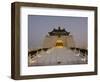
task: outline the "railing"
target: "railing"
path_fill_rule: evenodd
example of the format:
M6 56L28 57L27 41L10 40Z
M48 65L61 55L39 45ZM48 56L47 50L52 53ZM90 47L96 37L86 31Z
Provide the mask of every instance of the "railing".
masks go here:
M37 51L38 53L41 52L42 50L45 51L46 51L50 48L44 48L40 49L34 50L28 52L28 55L36 55Z
M32 63L32 62L36 62L35 61L34 57L35 58L43 56L41 54L42 50L44 52L49 50L47 49L52 49L50 48L40 48L42 49L33 50L28 52L28 56L29 60L28 61ZM72 50L76 56L80 56L82 61L85 62L87 62L88 52L88 50L86 49L84 49L72 47L72 48L69 49ZM27 65L31 66L30 63ZM59 63L60 65L60 62ZM38 65L38 64L37 63L37 65Z

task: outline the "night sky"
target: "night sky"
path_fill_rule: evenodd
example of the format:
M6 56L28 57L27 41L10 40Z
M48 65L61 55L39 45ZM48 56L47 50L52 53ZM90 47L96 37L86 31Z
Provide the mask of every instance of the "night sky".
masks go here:
M60 26L61 28L65 28L66 30L66 31L70 32L73 36L74 37L75 45L80 48L87 48L87 42L88 38L87 40L88 35L87 37L88 29L88 18L86 17L73 17L67 16L69 17L65 16L50 16L34 15L29 15L28 18L28 49L35 49L43 46L42 45L42 44L45 37L48 33L49 32L53 30L53 28L58 28Z

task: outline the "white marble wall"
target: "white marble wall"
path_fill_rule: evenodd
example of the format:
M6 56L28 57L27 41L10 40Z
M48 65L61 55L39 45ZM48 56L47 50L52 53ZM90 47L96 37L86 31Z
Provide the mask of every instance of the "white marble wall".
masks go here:
M50 48L55 46L57 39L61 39L63 42L64 46L70 48L71 47L75 47L75 42L74 44L73 36L71 35L67 36L61 36L60 38L56 36L46 36L44 39L43 44L43 48Z

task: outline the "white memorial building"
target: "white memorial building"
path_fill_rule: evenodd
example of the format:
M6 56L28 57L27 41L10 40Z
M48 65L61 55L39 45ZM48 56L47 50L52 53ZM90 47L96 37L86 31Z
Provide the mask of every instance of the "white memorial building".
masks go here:
M54 28L51 32L47 32L49 33L45 36L43 43L43 47L42 45L43 48L31 51L28 54L28 65L31 66L41 66L56 65L68 65L83 64L87 64L87 51L84 51L84 49L82 54L81 50L82 51L81 49L77 49L75 48L75 44L74 39L72 34L71 36L70 32L68 32L63 28L62 30L59 26L58 29L56 29Z

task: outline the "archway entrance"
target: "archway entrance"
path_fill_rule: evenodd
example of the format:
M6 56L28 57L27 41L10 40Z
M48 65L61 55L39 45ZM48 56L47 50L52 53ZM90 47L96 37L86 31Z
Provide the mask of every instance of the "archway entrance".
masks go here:
M63 48L64 46L64 44L62 40L58 39L56 42L56 47L59 48Z

